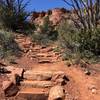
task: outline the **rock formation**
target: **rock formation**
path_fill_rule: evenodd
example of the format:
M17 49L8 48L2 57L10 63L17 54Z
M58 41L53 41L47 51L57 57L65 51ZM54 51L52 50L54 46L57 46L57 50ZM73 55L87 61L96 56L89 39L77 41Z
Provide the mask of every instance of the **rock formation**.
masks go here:
M69 18L69 17L71 13L70 11L65 9L66 8L54 8L56 9L48 10L47 12L41 11L43 12L33 12L31 16L31 21L29 22L34 23L39 24L39 25L43 23L43 19L45 16L49 16L49 19L53 24L54 25L60 24L58 23L64 18Z

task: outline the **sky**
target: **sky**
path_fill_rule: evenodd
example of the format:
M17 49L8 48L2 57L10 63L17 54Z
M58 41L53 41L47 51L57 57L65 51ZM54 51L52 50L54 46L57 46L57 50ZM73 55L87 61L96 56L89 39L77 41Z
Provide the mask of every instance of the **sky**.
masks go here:
M63 8L61 7L67 8L65 7L70 8L68 7L67 6L62 0L31 0L27 8L29 11L35 11L33 10L38 11L47 11L48 9L59 8Z

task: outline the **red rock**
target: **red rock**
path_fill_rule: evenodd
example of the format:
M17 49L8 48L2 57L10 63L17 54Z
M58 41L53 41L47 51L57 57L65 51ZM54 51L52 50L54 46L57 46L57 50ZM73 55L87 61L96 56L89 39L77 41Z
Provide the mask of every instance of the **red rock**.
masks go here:
M68 77L64 74L66 73L60 72L56 72L53 76L51 80L52 81L54 85L64 85L68 82L66 81L69 81Z
M23 89L19 92L15 98L15 100L48 100L48 92L43 89L38 88L40 89L36 88L27 88Z
M7 66L6 69L12 73L10 74L14 74L12 75L16 74L20 76L21 77L23 77L24 69L22 68L18 68L11 66Z
M25 87L34 88L45 88L52 87L52 82L50 81L32 81L26 80L21 82L21 86Z
M3 84L3 86L2 86L5 96L8 97L14 96L18 93L19 89L13 82L9 81L4 81Z
M65 92L62 86L57 86L59 85L55 86L50 89L49 96L48 100L64 100L65 94Z
M30 80L35 80L39 81L50 80L52 78L53 72L51 71L36 71L32 70L34 71L30 70L25 72L24 73L24 78Z

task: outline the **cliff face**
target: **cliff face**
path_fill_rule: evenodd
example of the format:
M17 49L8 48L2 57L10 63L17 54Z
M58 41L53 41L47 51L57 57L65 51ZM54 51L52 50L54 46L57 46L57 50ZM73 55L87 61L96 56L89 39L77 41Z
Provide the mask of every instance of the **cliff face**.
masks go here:
M41 11L43 12L33 12L31 16L31 23L33 23L41 25L43 24L43 18L47 16L49 16L49 20L54 24L52 25L57 25L62 19L66 17L67 18L69 18L71 13L71 12L63 8L54 8L56 9L48 10L47 12Z

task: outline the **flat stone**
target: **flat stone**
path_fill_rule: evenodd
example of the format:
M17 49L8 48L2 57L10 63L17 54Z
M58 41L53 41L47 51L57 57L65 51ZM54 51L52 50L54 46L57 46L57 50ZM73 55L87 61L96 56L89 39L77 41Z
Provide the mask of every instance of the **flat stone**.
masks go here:
M52 86L52 82L50 81L33 81L25 80L20 83L21 85L21 86L25 87L34 88L47 88Z
M40 89L36 88L26 88L22 90L17 94L17 95L15 99L16 100L20 100L20 98L23 100L48 100L48 92L43 89L38 88Z
M25 72L24 73L24 78L30 80L36 80L40 81L49 80L52 78L53 72L49 71L34 71L30 70Z
M24 75L24 79L30 80L34 80L41 81L50 80L54 77L58 75L58 76L62 76L66 74L62 71L52 72L54 71L39 71L29 70L25 72L24 73L23 77Z

